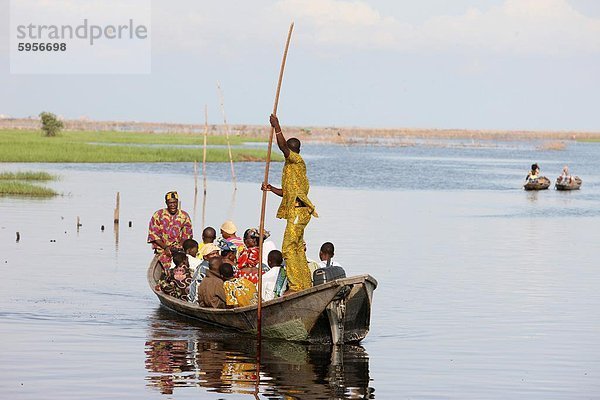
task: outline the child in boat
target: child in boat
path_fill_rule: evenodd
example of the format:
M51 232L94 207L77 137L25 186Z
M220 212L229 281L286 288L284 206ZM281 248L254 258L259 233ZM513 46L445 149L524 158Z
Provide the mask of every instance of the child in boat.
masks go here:
M187 301L189 292L189 288L192 281L191 273L190 273L188 260L186 254L179 252L175 252L172 257L175 266L170 274L163 279L159 281L159 285L162 292L166 294L181 300Z
M242 277L234 278L233 266L228 263L224 263L219 267L220 274L223 281L223 288L225 292L226 304L228 308L243 307L250 305L256 305L258 302L258 294L255 284L251 282L247 279Z
M334 247L333 243L329 242L325 242L320 248L319 257L320 260L319 264L319 268L332 267L336 266L337 268L342 266L336 261L332 260L334 256Z
M268 265L270 269L262 275L262 298L265 302L276 297L281 297L286 290L288 285L286 272L283 263L283 256L280 250L271 250L268 255Z
M534 180L538 179L539 177L540 169L537 163L533 163L535 164L532 164L531 169L528 174L525 180L527 181Z
M202 261L201 259L197 258L198 250L198 242L193 239L188 239L183 242L183 248L185 253L186 253L191 274L193 275L198 267Z
M202 250L205 245L210 244L215 242L216 238L216 230L212 227L210 227L210 226L205 228L202 232L202 241L203 242L198 245L198 250L196 255L201 261L202 259Z

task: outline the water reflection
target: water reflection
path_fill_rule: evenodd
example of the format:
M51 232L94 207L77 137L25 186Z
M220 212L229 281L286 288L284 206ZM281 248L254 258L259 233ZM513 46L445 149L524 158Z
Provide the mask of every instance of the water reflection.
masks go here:
M147 377L148 385L167 395L173 394L181 387L193 387L219 393L253 395L258 398L259 393L270 398L335 399L374 399L374 389L369 386L369 357L362 346L349 346L337 347L317 345L308 345L279 341L264 341L258 358L257 346L254 340L209 326L191 327L188 320L179 317L161 308L152 316L145 348Z

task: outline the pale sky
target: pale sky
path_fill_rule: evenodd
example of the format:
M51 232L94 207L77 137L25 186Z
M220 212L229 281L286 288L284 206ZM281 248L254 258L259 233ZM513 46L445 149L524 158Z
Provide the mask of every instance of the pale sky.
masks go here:
M36 115L45 110L70 118L85 116L94 119L203 123L203 106L208 103L210 123L222 123L216 86L219 81L225 93L228 122L243 124L266 124L273 105L277 75L289 22L296 22L278 112L283 124L302 126L333 126L600 131L600 0L326 0L152 1L152 73L145 75L10 75L8 50L9 0L0 0L0 114L18 117ZM68 6L69 0L58 0L54 3Z

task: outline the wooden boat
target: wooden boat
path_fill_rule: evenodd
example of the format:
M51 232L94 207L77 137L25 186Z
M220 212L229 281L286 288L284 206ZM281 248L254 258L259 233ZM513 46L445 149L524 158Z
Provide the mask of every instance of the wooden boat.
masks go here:
M525 183L523 187L526 190L543 190L548 189L551 184L551 182L547 177L543 176L536 179L530 180Z
M564 182L559 178L557 178L557 180L555 184L555 189L558 190L564 191L569 190L579 190L582 184L582 180L577 176L576 175L572 181L573 182L567 183L569 182Z
M262 337L267 338L280 339L300 342L341 344L346 343L356 343L365 338L369 330L373 290L377 287L377 281L369 275L362 275L340 279L320 285L283 297L263 302L262 309ZM257 306L250 306L231 309L221 309L205 308L193 303L180 300L165 294L155 288L163 270L155 257L150 264L147 275L149 285L164 307L190 318L245 333L257 334Z

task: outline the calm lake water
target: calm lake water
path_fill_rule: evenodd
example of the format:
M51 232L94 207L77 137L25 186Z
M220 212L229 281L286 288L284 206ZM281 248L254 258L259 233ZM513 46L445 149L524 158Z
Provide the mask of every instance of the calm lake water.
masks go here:
M145 242L148 219L162 205L164 192L176 188L198 227L202 224L202 191L195 210L192 164L0 164L0 170L43 170L59 174L62 179L49 185L65 195L47 200L0 198L0 261L3 277L0 281L0 392L5 399L155 398L234 399L249 398L502 399L600 399L600 144L569 143L565 151L540 151L538 142L494 142L446 141L403 147L308 145L302 147L312 185L311 196L322 218L312 220L306 231L309 258L317 258L321 242L332 241L336 246L336 257L350 275L368 272L380 282L374 296L370 335L359 345L337 348L265 341L258 366L255 343L250 337L191 323L160 307L144 276L152 254ZM215 226L232 217L240 229L258 225L263 164L237 164L238 189L234 196L228 164L210 164L205 223ZM565 162L584 181L581 192L524 192L520 187L531 162L539 162L543 174L554 180ZM267 226L277 244L281 242L284 222L274 218L278 200L269 196ZM121 193L121 225L115 232L112 222L116 191ZM271 182L279 184L281 164L273 164ZM81 217L82 227L76 230L76 217Z

